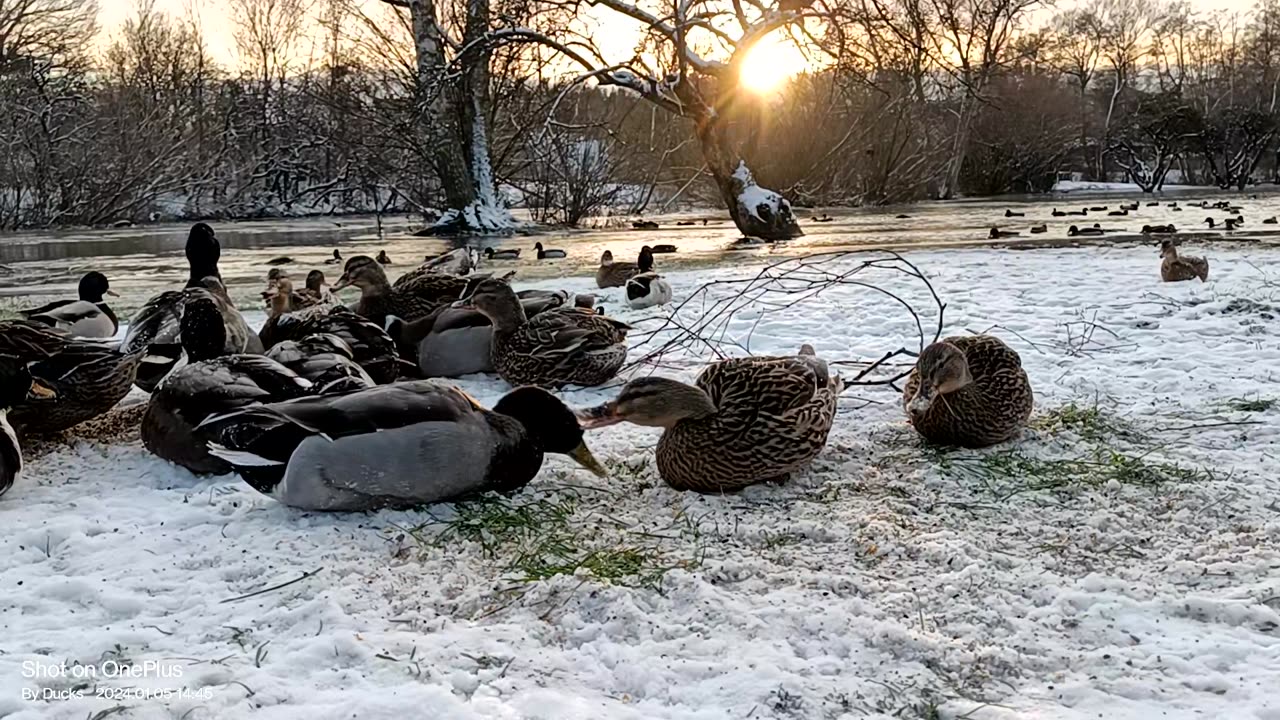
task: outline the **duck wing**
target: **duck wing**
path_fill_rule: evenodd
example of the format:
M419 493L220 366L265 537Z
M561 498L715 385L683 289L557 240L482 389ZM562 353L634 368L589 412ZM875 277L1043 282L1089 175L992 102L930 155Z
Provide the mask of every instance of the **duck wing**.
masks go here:
M18 310L17 312L24 317L30 318L34 316L44 315L65 306L79 301L73 300L65 299L51 302L37 308L30 309Z
M696 385L706 393L721 412L731 414L741 413L753 420L761 415L783 418L810 405L821 394L837 389L824 361L812 356L794 356L790 357L757 357L728 359L711 365L697 378Z
M127 354L145 351L150 347L160 345L181 346L180 334L181 322L187 296L185 291L165 291L149 299L130 320L127 333L121 345L121 351Z
M52 357L62 351L72 340L66 334L39 323L23 320L0 322L0 357L13 359L28 363Z
M382 327L362 316L343 307L331 309L327 314L304 317L281 316L276 326L276 342L287 340L301 340L312 335L335 335L352 349L352 359L367 371L370 377L379 383L389 383L401 375L401 363L395 342Z
M571 355L575 353L607 348L625 341L626 335L631 328L625 323L578 308L562 308L543 311L531 319L522 327L526 354L539 355Z

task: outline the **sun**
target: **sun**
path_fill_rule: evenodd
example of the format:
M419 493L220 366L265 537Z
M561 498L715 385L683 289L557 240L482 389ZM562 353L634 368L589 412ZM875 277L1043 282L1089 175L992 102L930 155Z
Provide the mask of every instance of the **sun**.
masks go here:
M756 93L766 94L778 91L789 79L809 69L809 63L799 49L782 34L776 31L761 39L748 53L741 66L740 80L744 87Z

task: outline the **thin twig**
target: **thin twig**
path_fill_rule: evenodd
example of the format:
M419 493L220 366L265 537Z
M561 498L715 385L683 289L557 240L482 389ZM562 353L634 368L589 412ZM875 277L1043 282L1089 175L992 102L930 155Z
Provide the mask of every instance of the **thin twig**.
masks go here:
M220 604L234 602L246 599L278 590L302 581L317 574L325 568L321 567L313 571L307 572L292 580L243 595L222 600Z

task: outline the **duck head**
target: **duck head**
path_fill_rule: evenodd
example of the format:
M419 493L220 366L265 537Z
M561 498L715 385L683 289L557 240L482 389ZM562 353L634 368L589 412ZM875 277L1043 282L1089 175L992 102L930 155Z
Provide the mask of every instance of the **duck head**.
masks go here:
M614 259L611 251L607 250L602 253L601 260L601 266L606 266L614 264Z
M938 397L957 391L973 382L967 361L963 353L955 346L945 342L937 342L926 348L918 358L916 368L919 378L919 386L914 396L907 403L908 412L912 415L919 415L928 411Z
M221 277L218 268L218 263L220 256L220 244L211 227L204 223L196 223L190 230L185 248L185 253L190 269L189 288L198 284L200 279L208 276Z
M385 250L381 250L378 255L376 259L378 263L385 265L392 264Z
M1169 257L1177 257L1177 250L1172 240L1163 240L1160 244L1160 254L1162 258Z
M493 412L508 416L520 422L530 437L543 451L567 455L586 469L601 477L606 477L608 473L592 454L583 439L583 432L574 413L563 402L547 391L534 387L521 387L505 395L493 408Z
M198 295L186 302L180 325L182 345L191 363L213 359L225 354L226 332L223 317L213 297L209 295Z
M96 303L102 303L104 294L118 298L118 294L110 289L108 280L104 274L92 270L81 278L78 285L78 295L80 300Z
M268 315L274 318L288 313L293 291L292 281L286 276L282 276L277 281L270 285L263 295L268 301L269 306Z
M646 245L641 248L638 258L637 265L641 273L652 270L654 260L652 248Z
M316 270L312 270L307 275L305 283L305 287L309 290L318 293L322 291L325 285L325 278L323 272Z
M457 309L473 309L486 316L496 328L506 328L523 323L527 318L518 296L505 279L490 277L468 283L461 298L451 305Z
M387 285L388 283L386 275L380 264L368 256L354 256L348 260L344 268L344 272L332 290L336 292L350 286L355 286L363 291L369 289Z
M626 384L615 399L599 406L578 411L578 421L583 428L593 429L626 421L637 425L670 429L682 420L703 418L716 413L717 409L708 395L699 388L668 378L652 376L634 379Z

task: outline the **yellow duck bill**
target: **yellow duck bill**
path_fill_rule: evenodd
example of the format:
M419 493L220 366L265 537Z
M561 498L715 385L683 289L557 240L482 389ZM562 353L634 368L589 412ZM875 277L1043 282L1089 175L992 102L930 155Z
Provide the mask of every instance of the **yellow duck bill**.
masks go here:
M570 457L597 476L604 478L608 476L608 472L604 467L594 456L584 442L578 445L568 453Z

